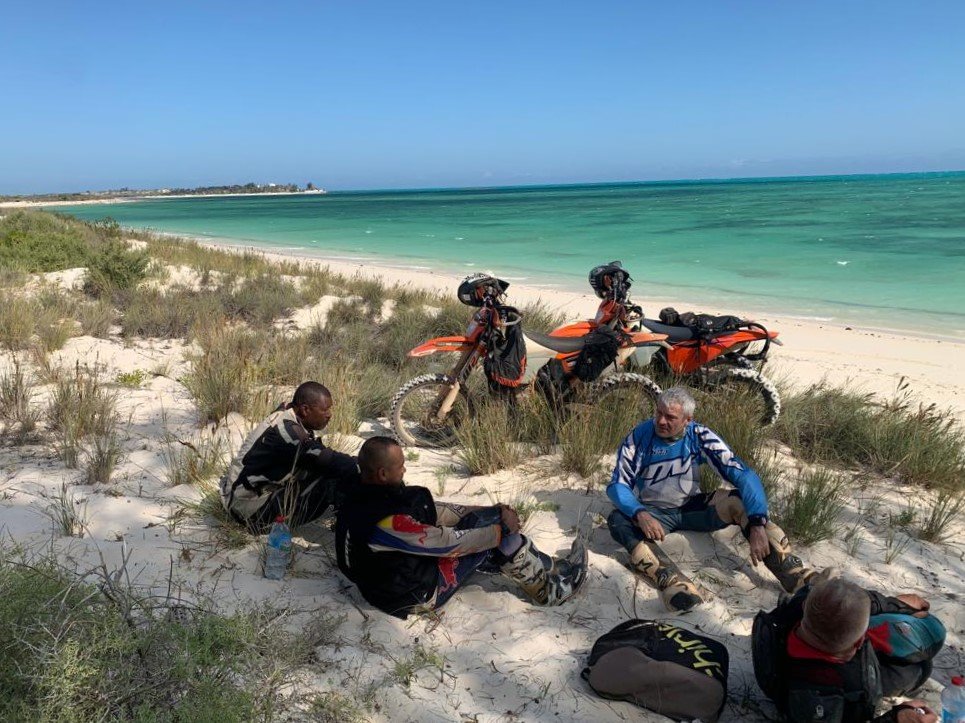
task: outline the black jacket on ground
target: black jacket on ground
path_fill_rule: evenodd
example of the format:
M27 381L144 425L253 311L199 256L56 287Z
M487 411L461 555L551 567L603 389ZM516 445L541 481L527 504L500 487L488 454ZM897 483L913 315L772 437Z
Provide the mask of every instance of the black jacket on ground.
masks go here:
M438 561L436 557L415 555L396 551L372 551L369 542L378 522L391 515L408 515L420 523L436 525L437 514L431 493L425 487L358 484L350 490L337 512L336 525L336 549L338 566L343 573L357 585L364 598L372 605L387 613L405 619L414 606L427 603L435 592L438 580Z

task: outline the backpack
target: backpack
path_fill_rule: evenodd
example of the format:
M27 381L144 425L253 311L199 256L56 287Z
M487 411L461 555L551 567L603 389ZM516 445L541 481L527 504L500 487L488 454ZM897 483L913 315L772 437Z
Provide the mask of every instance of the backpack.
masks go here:
M600 696L610 699L628 701L679 721L698 719L707 723L716 723L726 701L729 658L727 648L718 641L667 623L634 619L618 625L595 642L582 676Z
M573 372L577 378L584 382L590 382L596 380L608 366L614 363L622 341L622 333L605 326L599 326L584 337L584 345L578 355L573 367Z

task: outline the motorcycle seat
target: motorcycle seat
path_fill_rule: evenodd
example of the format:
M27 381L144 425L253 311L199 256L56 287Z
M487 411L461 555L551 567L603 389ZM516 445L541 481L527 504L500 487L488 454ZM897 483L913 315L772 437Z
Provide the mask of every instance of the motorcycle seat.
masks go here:
M524 330L524 334L527 340L556 352L559 353L565 353L578 352L583 348L585 341L585 337L556 337L528 330Z
M684 326L671 326L647 319L640 319L641 325L653 333L662 334L667 334L669 343L674 343L696 339L697 335L693 328Z

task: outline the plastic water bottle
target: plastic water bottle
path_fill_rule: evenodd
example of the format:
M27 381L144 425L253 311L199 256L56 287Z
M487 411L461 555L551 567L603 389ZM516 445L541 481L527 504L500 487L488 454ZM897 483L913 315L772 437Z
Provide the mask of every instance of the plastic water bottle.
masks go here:
M961 676L956 676L951 678L951 683L944 689L941 695L942 717L942 723L965 723L965 677Z
M278 580L283 579L291 560L292 548L292 535L283 515L279 515L273 524L267 539L266 552L264 567L264 578Z

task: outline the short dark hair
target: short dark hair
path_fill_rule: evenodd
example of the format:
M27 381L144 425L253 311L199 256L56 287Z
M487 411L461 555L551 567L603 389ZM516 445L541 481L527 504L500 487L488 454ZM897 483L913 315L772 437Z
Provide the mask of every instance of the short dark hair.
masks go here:
M388 450L393 447L402 447L396 439L386 436L375 436L366 440L360 448L358 456L358 465L363 476L374 476L378 469L386 466L388 459Z
M291 402L292 406L296 406L304 404L312 405L323 398L332 399L331 394L326 386L314 381L306 381L299 385L295 391Z
M845 651L863 636L868 627L870 611L870 598L864 590L854 583L842 578L833 578L816 585L810 590L804 604L802 625L814 640L816 647L829 654L839 654Z

